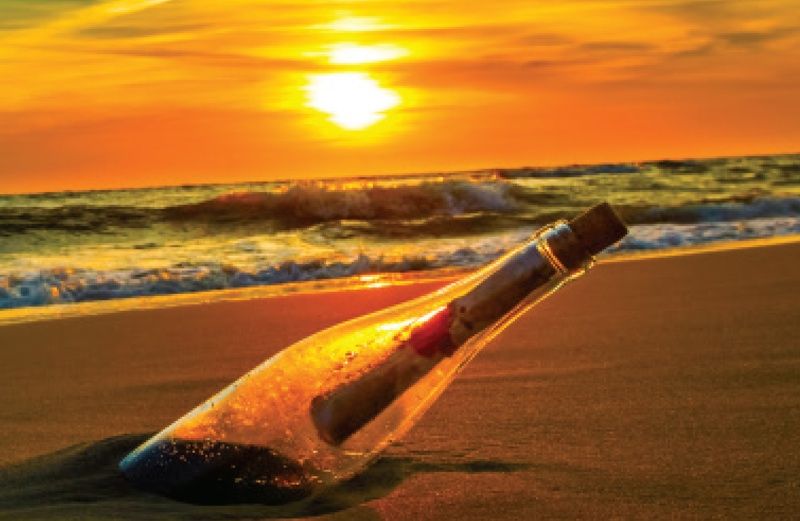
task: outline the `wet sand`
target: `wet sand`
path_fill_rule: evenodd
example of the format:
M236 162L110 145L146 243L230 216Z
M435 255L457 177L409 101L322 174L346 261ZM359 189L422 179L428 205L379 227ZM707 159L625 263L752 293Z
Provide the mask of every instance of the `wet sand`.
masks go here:
M0 519L251 519L314 515L334 519L713 518L794 518L800 507L800 275L800 243L683 256L604 263L520 319L478 356L406 438L361 476L312 503L279 507L250 506L204 507L188 505L134 491L115 473L116 462L149 433L159 429L279 349L330 324L428 292L438 283L137 311L0 327Z

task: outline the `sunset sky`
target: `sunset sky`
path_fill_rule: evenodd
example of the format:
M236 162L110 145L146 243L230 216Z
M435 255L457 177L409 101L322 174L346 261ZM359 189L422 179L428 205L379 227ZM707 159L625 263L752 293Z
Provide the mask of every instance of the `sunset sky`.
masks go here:
M363 1L131 0L0 0L0 193L436 171L512 166L800 151L800 12L796 0L567 0L559 2L459 0Z

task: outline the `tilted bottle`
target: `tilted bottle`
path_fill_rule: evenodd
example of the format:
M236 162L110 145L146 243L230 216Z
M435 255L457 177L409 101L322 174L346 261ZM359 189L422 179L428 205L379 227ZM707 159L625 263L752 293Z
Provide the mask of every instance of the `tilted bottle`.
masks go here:
M430 294L326 329L277 353L131 452L119 465L123 473L135 486L182 500L201 503L255 502L277 504L306 498L359 471L382 449L406 432L480 349L525 311L567 281L584 273L593 264L593 256L623 237L628 231L608 204L600 204L569 222L559 221L536 232L529 241L467 277Z

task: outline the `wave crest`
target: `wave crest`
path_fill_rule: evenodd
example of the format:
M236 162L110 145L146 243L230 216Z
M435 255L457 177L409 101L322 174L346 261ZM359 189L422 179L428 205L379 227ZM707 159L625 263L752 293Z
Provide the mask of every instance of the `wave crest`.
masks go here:
M716 200L707 200L692 204L670 207L654 207L618 206L617 208L624 220L631 224L682 223L726 222L764 218L787 217L800 215L800 197L787 197L783 198L765 197L749 194L745 194Z
M262 219L275 220L289 224L310 224L336 220L414 219L444 215L453 216L481 212L510 213L521 207L516 186L501 182L472 183L465 181L447 181L439 183L424 183L419 185L386 187L375 186L356 190L334 189L321 184L296 184L281 192L236 192L227 194L202 202L171 207L164 210L169 219L182 220L241 221Z

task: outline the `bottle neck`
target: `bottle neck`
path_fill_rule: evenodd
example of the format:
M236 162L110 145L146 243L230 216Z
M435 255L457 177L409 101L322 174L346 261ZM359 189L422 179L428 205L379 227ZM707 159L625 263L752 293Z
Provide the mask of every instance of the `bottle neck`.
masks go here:
M570 227L567 221L562 220L546 226L537 232L535 237L537 250L547 261L558 274L567 275L588 270L594 264L595 259L586 249L578 237Z

